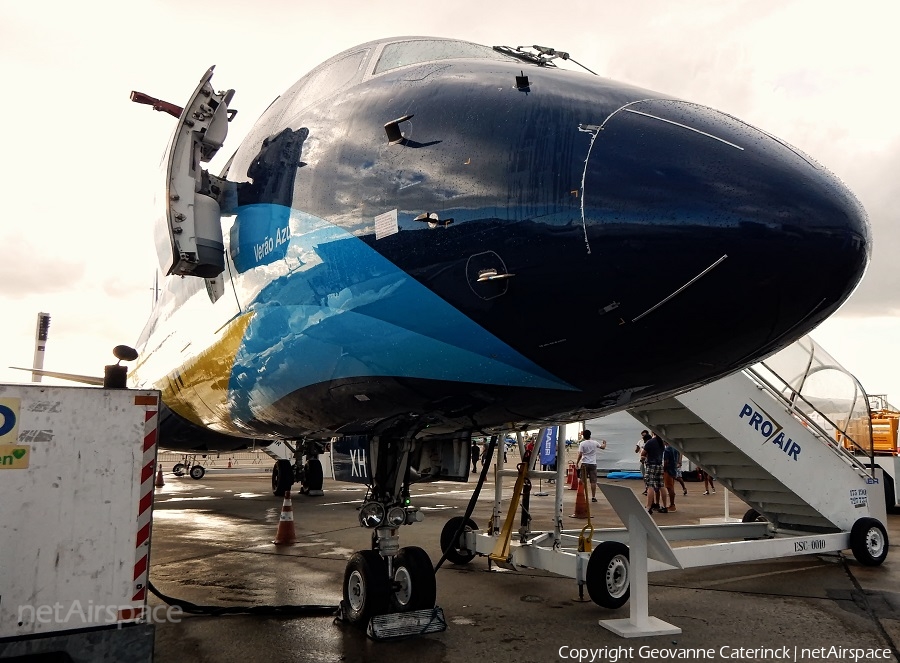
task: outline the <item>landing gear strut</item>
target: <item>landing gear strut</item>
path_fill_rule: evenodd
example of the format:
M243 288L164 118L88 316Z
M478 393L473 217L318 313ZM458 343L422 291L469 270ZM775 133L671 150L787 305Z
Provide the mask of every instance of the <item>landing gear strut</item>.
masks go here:
M432 632L446 628L442 617L435 619L436 582L431 560L426 552L418 547L400 547L398 533L400 526L422 521L423 513L409 504L410 460L416 428L399 435L396 429L375 437L369 444L373 483L359 512L360 525L372 530L372 549L357 552L351 558L345 570L341 613L344 620L358 626L369 625L369 633L378 639L379 627L392 638L407 626L411 632Z

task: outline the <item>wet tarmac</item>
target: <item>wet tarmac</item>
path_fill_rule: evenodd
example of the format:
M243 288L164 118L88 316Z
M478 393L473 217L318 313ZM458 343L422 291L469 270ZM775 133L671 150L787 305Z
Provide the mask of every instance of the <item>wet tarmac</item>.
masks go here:
M392 642L372 642L363 631L325 616L292 617L175 615L176 621L166 621L164 605L154 596L149 602L157 617L155 661L195 663L406 661L425 663L444 661L578 661L578 650L594 661L664 660L670 658L758 661L787 660L896 660L900 634L900 552L893 546L885 564L874 568L861 566L849 553L800 557L650 574L649 613L683 629L681 635L622 639L598 625L598 620L628 618L628 605L616 612L579 600L576 581L538 570L489 570L486 558L476 558L464 567L446 563L437 573L437 604L443 608L448 625L446 632ZM271 495L268 475L215 473L199 481L168 475L155 500L150 580L162 593L199 604L222 606L291 605L338 605L346 561L353 551L370 548L370 533L358 526L357 513L365 488L326 479L324 497L295 496L293 506L298 543L289 547L272 545L283 501ZM441 528L449 518L463 514L475 484L441 483L415 485L411 501L425 511L426 521L401 529L401 545L419 545L437 562ZM701 484L688 484L689 495L676 497L677 512L653 516L659 524L689 524L726 515L723 494L704 496ZM545 497L532 496L533 531L552 528L554 488L545 482L533 487L550 493ZM487 481L472 517L481 527L488 522L493 504L493 482ZM618 527L622 525L602 497L592 510L597 527ZM900 541L900 515L887 516L890 541ZM729 515L741 516L748 507L732 496ZM574 510L575 492L566 490L566 515ZM641 493L640 481L616 481ZM566 517L566 528L580 527L585 521Z

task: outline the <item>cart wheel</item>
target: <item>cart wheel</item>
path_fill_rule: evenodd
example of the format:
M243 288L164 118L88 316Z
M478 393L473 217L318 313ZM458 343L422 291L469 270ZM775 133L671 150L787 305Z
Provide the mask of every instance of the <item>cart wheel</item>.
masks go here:
M761 515L757 510L753 509L749 509L742 518L742 523L757 522L768 522L765 516Z
M196 480L202 479L205 474L205 469L200 465L193 465L190 470L190 477Z
M275 464L272 471L272 487L274 496L284 497L286 491L290 490L293 484L293 467L290 461L285 459L279 459Z
M876 519L867 517L858 519L852 527L850 534L851 549L857 561L866 566L877 566L883 563L887 555L889 546L887 533L883 525Z
M446 553L446 559L455 564L466 564L475 557L475 553L460 548L458 540L453 540L454 535L456 534L464 520L465 520L465 526L462 532L475 531L479 528L472 519L465 519L462 516L457 516L447 521L442 530L440 537L441 550Z
M627 546L617 541L606 541L599 544L594 550L589 558L586 574L586 583L589 595L595 603L605 608L616 609L621 607L628 601L630 593L630 573L629 550Z
M422 548L412 546L401 548L395 558L394 562L393 591L390 596L390 612L402 612L433 608L436 600L436 585L434 569L429 556Z
M185 474L185 465L182 463L178 463L173 466L172 471L175 476L180 477Z
M343 601L345 609L344 618L352 624L365 627L370 617L386 612L390 589L385 562L375 550L365 550L354 553L349 560L345 570L343 588Z

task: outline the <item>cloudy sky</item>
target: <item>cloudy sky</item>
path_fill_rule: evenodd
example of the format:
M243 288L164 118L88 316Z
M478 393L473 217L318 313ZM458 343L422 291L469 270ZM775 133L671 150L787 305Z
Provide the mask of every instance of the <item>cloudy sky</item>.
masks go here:
M885 393L900 404L900 194L900 38L900 2L717 0L606 2L598 0L456 2L385 5L359 0L186 3L179 0L53 2L0 0L0 73L3 89L0 111L0 165L6 213L0 225L0 381L21 381L28 376L5 367L31 364L36 313L46 311L53 315L45 368L100 376L114 344L134 344L150 309L155 260L150 231L158 164L175 119L128 101L133 89L182 105L207 67L216 64L214 86L238 91L232 106L239 110L223 153L230 153L266 106L294 81L324 59L357 43L395 35L429 35L459 38L489 45L542 44L562 50L602 75L714 107L757 126L808 152L850 185L869 213L875 240L873 259L861 286L838 314L812 334L873 393Z

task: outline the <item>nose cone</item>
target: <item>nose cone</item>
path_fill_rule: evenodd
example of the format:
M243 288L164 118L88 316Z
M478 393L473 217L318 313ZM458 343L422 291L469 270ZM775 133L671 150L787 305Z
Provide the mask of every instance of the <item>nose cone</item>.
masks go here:
M591 250L607 260L607 267L637 286L631 302L622 302L622 323L634 326L679 323L705 328L704 338L717 334L720 340L707 350L692 349L713 364L744 362L747 355L763 355L810 330L840 306L861 279L870 254L870 232L866 214L852 193L831 173L792 147L734 118L705 107L680 101L646 100L622 106L599 127L588 128L596 133L588 159L583 195L585 229ZM666 351L685 351L657 339L652 344Z

